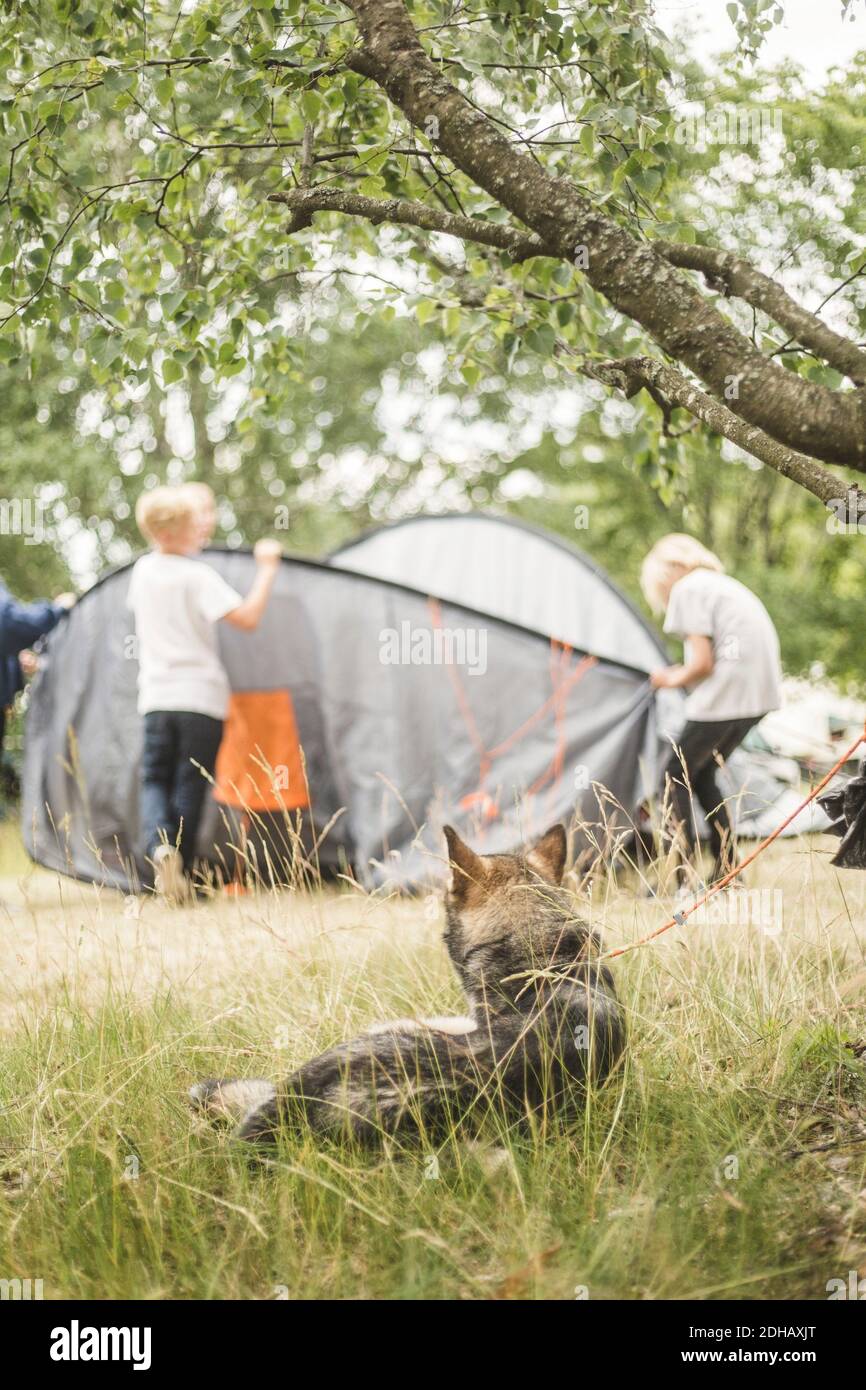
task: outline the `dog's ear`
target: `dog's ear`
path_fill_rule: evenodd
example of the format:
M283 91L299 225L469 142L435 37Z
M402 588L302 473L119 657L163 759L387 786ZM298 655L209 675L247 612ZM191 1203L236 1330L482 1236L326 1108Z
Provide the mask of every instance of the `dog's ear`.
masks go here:
M450 890L456 899L463 900L472 885L481 885L486 879L486 869L482 857L476 854L460 837L453 827L446 825L443 830L447 845L451 874Z
M526 859L531 868L543 878L557 886L561 883L567 855L567 838L564 826L560 823L550 828L527 855Z

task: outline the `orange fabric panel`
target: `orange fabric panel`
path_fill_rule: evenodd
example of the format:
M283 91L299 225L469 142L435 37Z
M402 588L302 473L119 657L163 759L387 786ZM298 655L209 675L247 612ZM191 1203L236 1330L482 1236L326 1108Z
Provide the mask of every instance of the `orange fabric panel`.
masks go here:
M246 807L253 811L270 812L309 806L309 800L295 715L290 693L286 690L232 693L215 772L215 797L218 802L235 807Z

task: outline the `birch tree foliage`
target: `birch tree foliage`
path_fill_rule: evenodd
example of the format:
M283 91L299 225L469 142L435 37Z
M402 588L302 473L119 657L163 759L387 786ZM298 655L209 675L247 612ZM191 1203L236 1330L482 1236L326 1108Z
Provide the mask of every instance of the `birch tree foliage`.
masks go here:
M322 296L336 285L379 284L377 297L358 296L358 317L412 313L431 336L446 341L454 368L469 391L531 355L559 378L638 401L661 439L709 431L829 503L866 469L866 320L859 280L866 257L861 227L848 218L846 237L820 237L823 274L835 284L831 305L821 306L766 255L760 224L723 226L705 201L707 164L730 206L736 191L715 146L708 156L685 118L740 123L742 109L724 105L657 30L651 0L556 1L348 0L344 3L121 3L21 0L3 19L0 90L3 136L0 223L0 360L38 362L64 342L110 396L198 381L219 385L245 373L248 417L279 417L286 383L303 378L306 343ZM755 159L769 158L780 139L787 172L803 171L815 154L815 115L790 100L781 131L745 132ZM778 0L736 0L727 7L744 58L755 54L785 8ZM755 79L751 93L757 114L774 115L779 92ZM848 172L855 183L866 157L852 155ZM850 13L859 0L831 0Z

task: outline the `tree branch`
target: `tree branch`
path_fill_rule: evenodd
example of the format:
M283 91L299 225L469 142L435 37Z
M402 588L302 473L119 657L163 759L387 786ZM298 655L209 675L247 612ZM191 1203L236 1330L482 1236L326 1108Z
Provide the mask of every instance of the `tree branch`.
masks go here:
M759 429L746 423L724 405L697 387L675 368L649 356L640 356L599 364L580 358L579 369L582 374L621 391L629 399L645 387L659 405L663 399L670 406L684 408L708 427L784 476L796 482L826 504L842 499L849 485L814 459L785 447ZM560 343L560 350L573 357L581 357L572 349ZM858 492L865 500L866 494Z
M295 217L309 217L316 211L330 211L365 218L376 224L386 222L408 225L453 236L506 251L513 261L522 261L534 256L552 254L538 236L484 220L462 216L409 200L373 198L319 186L310 188L296 188L269 195L269 201L282 203L291 209Z
M701 423L782 475L797 483L827 505L832 502L847 501L850 493L863 500L866 511L866 493L845 483L815 460L785 447L759 429L744 422L723 404L705 393L673 367L647 356L630 358L603 363L587 359L570 344L558 338L555 347L556 354L569 358L583 375L619 391L629 399L645 388L662 413L664 434L674 438ZM440 272L451 278L457 301L466 308L488 312L492 311L484 302L487 290L461 273L461 268L436 255L421 237L409 233L427 260ZM671 414L676 407L688 410L694 424L676 432L671 426ZM506 288L506 280L496 280L496 286Z
M840 463L866 473L866 391L835 391L803 379L765 355L649 243L640 243L581 192L571 180L551 174L512 144L483 112L469 103L425 53L403 0L344 0L355 15L364 48L346 55L348 67L374 79L416 128L435 129L434 142L460 170L539 236L546 252L574 263L578 248L586 248L588 281L621 313L643 326L668 355L690 369L720 398L736 383L738 416L782 444L825 462Z
M301 149L299 184L304 189L309 189L312 181L312 172L314 160L313 139L313 126L308 122L304 127ZM312 212L308 209L294 209L287 229L290 235L312 225Z
M866 511L866 493L849 486L815 460L785 447L759 429L744 422L723 404L705 393L675 368L648 356L636 357L601 363L587 359L576 349L559 338L554 351L573 362L582 375L621 392L629 399L645 388L664 416L664 433L672 438L687 431L671 429L672 410L681 408L690 412L695 426L699 422L736 445L781 475L797 483L827 505L833 502L847 501L852 492L856 500L863 498ZM419 236L409 233L427 260L451 280L457 301L466 308L490 312L484 301L487 290L461 273L461 268L440 258ZM506 288L505 280L496 280L500 288Z
M858 385L866 385L866 353L855 343L834 331L820 319L795 301L780 284L737 255L712 247L658 240L652 243L672 265L702 273L714 288L719 284L724 294L735 297L764 312L801 344Z

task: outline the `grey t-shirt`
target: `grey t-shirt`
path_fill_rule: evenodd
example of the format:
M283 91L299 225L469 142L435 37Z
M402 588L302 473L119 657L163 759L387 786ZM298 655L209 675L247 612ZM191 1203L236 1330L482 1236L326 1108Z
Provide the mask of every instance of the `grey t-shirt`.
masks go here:
M669 599L663 630L680 637L707 636L712 642L715 665L710 675L691 688L685 708L688 719L714 721L762 716L781 704L781 673L778 637L771 619L761 601L748 588L730 576L706 569L695 569L674 584Z

